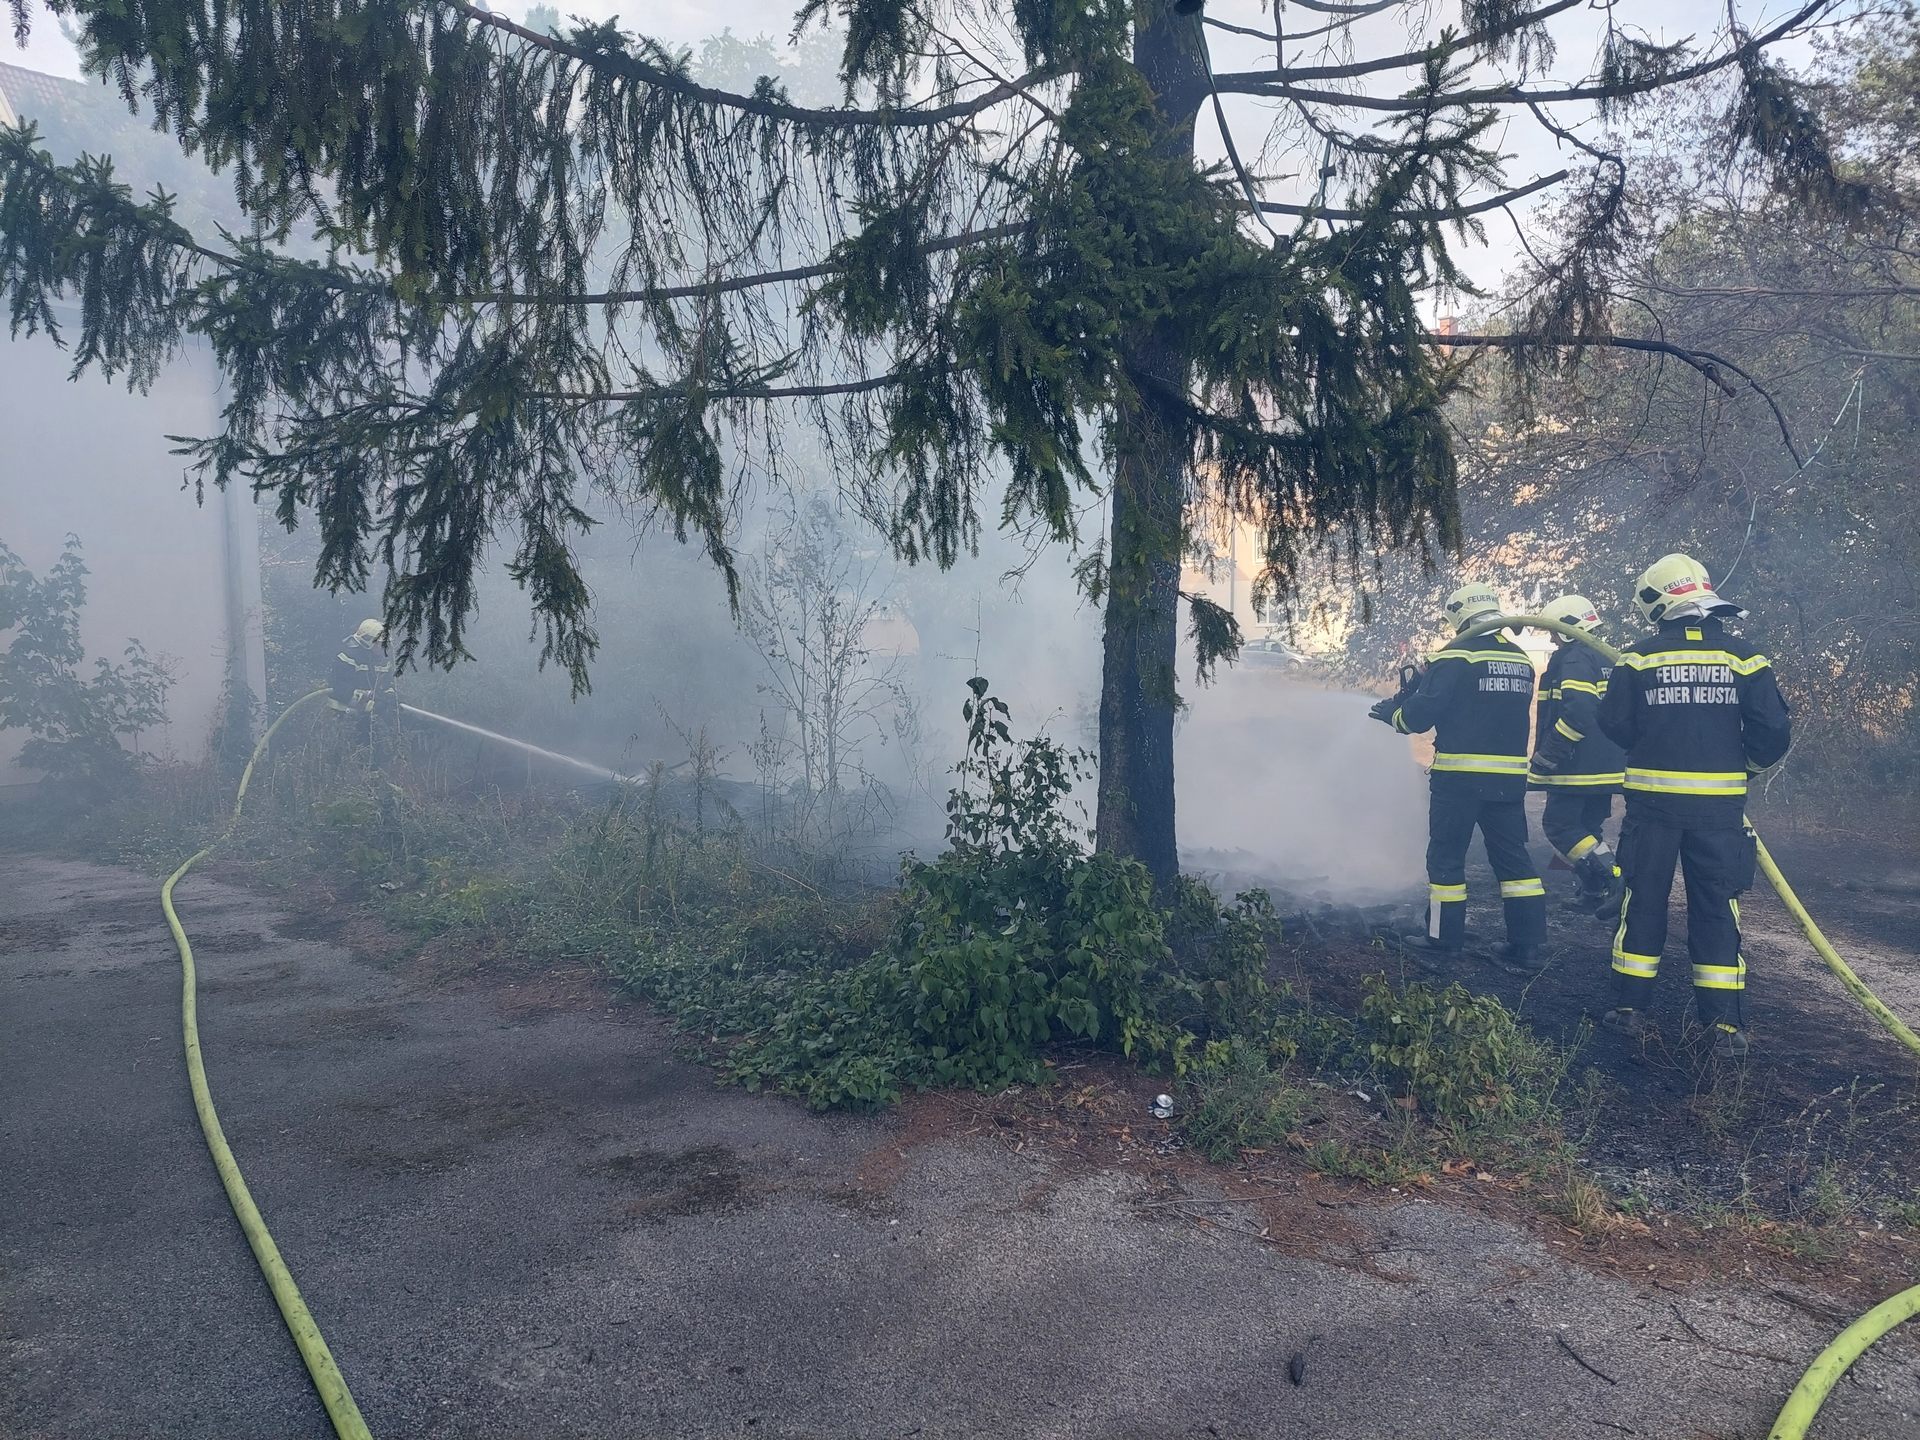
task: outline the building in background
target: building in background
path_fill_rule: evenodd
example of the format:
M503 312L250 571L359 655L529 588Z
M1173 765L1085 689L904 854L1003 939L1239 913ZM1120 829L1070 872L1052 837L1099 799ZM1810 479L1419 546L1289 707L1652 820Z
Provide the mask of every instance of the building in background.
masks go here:
M191 761L201 759L235 696L255 709L266 692L257 519L250 494L209 490L201 503L167 435L210 433L218 421L218 380L210 355L189 349L175 357L144 396L92 373L70 382L71 356L45 335L10 337L0 330L0 537L38 574L55 561L69 533L79 537L90 573L82 633L90 656L117 658L134 637L175 671L167 724L160 731L124 738L144 752ZM36 122L57 159L107 151L137 193L157 183L183 194L184 221L220 189L105 89L0 64L0 123ZM19 786L36 778L15 762L24 734L0 730L0 787ZM57 314L63 326L77 327L78 313Z

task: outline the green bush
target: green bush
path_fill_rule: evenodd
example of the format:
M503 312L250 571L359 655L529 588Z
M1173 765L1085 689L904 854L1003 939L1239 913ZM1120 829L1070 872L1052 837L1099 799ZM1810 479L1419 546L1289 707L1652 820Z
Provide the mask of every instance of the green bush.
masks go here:
M1416 1097L1429 1112L1444 1120L1468 1124L1537 1118L1547 1113L1570 1058L1522 1026L1495 996L1474 994L1456 982L1439 991L1418 981L1396 990L1378 974L1365 980L1359 1022L1368 1056L1384 1079Z
M1193 877L1180 877L1167 929L1175 963L1156 974L1150 998L1155 1012L1166 1023L1208 1039L1258 1034L1271 1020L1274 998L1266 977L1270 945L1281 932L1268 892L1256 889L1239 894L1231 906L1223 906L1208 886Z
M126 780L138 759L118 738L163 724L173 678L165 664L149 656L138 640L128 641L121 664L97 657L91 678L84 673L85 656L79 617L85 604L87 571L77 537L69 536L61 555L43 576L35 576L12 550L0 541L0 635L12 634L0 657L0 729L22 728L29 735L19 755L21 764L93 791Z
M1309 1109L1307 1093L1271 1065L1266 1054L1256 1045L1238 1038L1211 1044L1184 1079L1180 1129L1187 1142L1213 1162L1226 1162L1247 1148L1268 1148L1282 1144L1297 1128Z
M1086 853L1067 808L1075 781L1086 772L1086 758L1044 737L1015 741L1005 707L977 677L963 711L969 742L947 805L949 849L935 860L904 863L891 944L869 960L797 987L786 1007L745 1039L728 1064L747 1083L795 1090L817 1105L885 1103L904 1085L963 1084L990 1089L1038 1078L1044 1045L1074 1038L1129 1052L1168 1047L1166 1028L1149 1018L1143 994L1146 975L1168 963L1164 916L1154 902L1150 877L1136 862Z
M1313 1070L1336 1069L1355 1062L1356 1028L1351 1018L1294 1002L1291 986L1282 985L1276 995L1277 1006L1270 1015L1265 1035L1269 1058L1275 1063L1298 1063Z

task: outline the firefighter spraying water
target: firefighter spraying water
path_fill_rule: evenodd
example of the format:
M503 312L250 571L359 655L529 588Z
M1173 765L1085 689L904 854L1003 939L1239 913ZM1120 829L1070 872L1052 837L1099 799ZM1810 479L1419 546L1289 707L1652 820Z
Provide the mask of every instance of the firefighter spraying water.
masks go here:
M386 741L397 720L397 703L392 666L387 650L387 628L381 620L369 617L344 640L332 664L327 697L328 709L353 720L356 743L373 751L377 759L389 746Z
M1371 715L1404 735L1435 731L1435 752L1430 779L1428 927L1409 944L1441 964L1459 957L1466 944L1467 852L1477 827L1500 886L1507 937L1500 962L1519 971L1537 970L1546 930L1544 886L1528 852L1524 801L1528 770L1527 737L1535 674L1527 653L1502 633L1466 642L1457 640L1436 653L1424 671L1403 680L1402 693L1373 707ZM1457 633L1503 610L1499 597L1488 587L1473 584L1453 592L1444 609Z

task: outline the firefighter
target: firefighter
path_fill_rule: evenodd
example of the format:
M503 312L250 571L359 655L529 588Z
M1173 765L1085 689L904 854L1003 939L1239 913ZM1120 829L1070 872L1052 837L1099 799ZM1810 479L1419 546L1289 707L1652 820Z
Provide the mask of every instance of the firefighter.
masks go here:
M1466 859L1475 828L1479 829L1503 898L1507 945L1498 957L1506 967L1529 973L1537 970L1546 929L1545 890L1528 850L1524 802L1528 771L1528 730L1536 677L1529 655L1502 633L1452 642L1435 654L1416 684L1373 708L1372 715L1405 734L1435 731L1435 752L1430 778L1428 922L1425 933L1409 943L1437 958L1457 957L1465 945ZM1467 585L1449 596L1444 610L1456 633L1502 612L1500 598L1485 585Z
M356 717L359 743L371 746L376 722L392 723L396 703L392 671L386 652L386 626L376 618L363 621L345 641L335 658L330 679L328 706L336 712Z
M1541 677L1529 785L1546 793L1541 828L1557 854L1572 868L1581 901L1608 918L1617 911L1621 874L1603 833L1624 776L1622 750L1599 731L1597 712L1611 667L1601 653L1580 641L1555 634L1556 649ZM1592 634L1599 634L1602 621L1586 597L1569 594L1549 602L1539 613Z
M1743 1005L1746 967L1741 951L1738 898L1753 882L1757 850L1744 816L1749 777L1782 760L1790 745L1790 716L1766 657L1751 643L1726 633L1722 621L1746 613L1718 596L1703 565L1684 554L1667 554L1635 582L1635 605L1658 632L1629 646L1612 672L1597 715L1602 731L1623 748L1626 809L1619 850L1625 890L1611 960L1616 1004L1602 1024L1638 1038L1653 1032L1648 1010L1668 927L1668 901L1676 861L1683 872L1687 909L1687 935L1698 1016L1721 1059L1742 1059L1750 1050Z

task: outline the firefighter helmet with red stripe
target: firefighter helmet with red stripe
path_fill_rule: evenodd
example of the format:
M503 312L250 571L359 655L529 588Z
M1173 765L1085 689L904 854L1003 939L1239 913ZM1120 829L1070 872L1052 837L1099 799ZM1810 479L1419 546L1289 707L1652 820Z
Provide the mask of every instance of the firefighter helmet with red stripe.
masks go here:
M1634 586L1634 600L1641 613L1649 623L1657 624L1677 607L1697 608L1699 614L1739 613L1738 607L1717 597L1706 567L1688 555L1674 553L1662 557L1639 576Z

